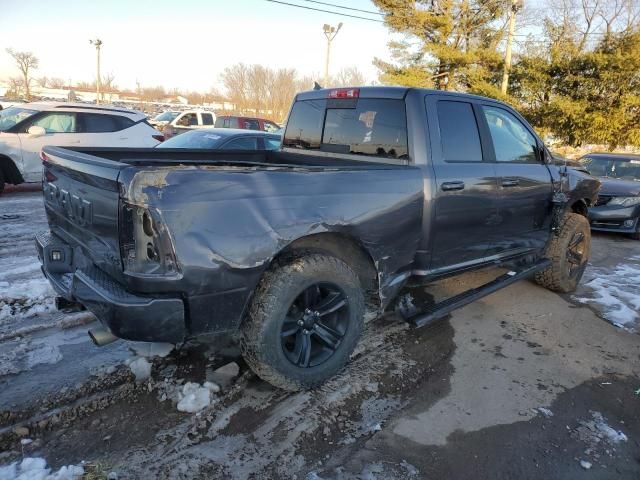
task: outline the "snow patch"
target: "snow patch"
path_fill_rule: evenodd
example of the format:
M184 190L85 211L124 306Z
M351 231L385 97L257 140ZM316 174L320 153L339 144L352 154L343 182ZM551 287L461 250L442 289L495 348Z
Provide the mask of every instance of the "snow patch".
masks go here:
M634 325L640 322L640 290L638 286L640 282L640 256L634 256L629 259L627 263L618 265L613 269L601 267L592 269L590 273L592 279L583 286L592 291L590 296L573 297L579 302L593 304L601 310L604 317L613 324L632 329Z
M0 480L74 480L79 478L84 475L84 469L82 466L70 465L61 467L58 471L52 472L51 468L48 468L46 460L42 458L32 457L28 457L23 459L20 463L16 462L6 466L0 466Z
M580 460L580 466L586 470L590 469L592 467L592 463L589 462L584 460Z
M126 363L135 377L137 382L141 382L146 380L150 377L151 373L151 365L148 360L144 357L135 357L137 358L127 360Z
M177 409L182 412L195 413L205 408L211 404L212 398L212 393L216 393L220 391L219 386L211 382L205 382L201 387L198 383L188 382L183 387L180 398L177 405Z
M553 412L551 410L544 407L538 407L537 410L539 412L546 417L549 418L554 416Z
M158 357L163 358L169 355L174 350L175 346L170 343L148 342L129 342L129 346L135 353L138 357Z

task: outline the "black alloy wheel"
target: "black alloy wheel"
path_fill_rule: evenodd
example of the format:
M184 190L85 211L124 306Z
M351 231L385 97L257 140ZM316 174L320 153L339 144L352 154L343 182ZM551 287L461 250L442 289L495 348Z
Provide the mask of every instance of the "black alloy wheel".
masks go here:
M586 260L585 258L586 242L585 243L586 236L581 232L577 230L572 237L568 245L566 254L569 277L574 277L579 273Z
M298 367L305 368L318 366L330 358L340 346L349 326L349 304L348 299L344 293L337 285L325 282L313 284L302 291L295 299L289 308L280 332L282 349L289 362Z

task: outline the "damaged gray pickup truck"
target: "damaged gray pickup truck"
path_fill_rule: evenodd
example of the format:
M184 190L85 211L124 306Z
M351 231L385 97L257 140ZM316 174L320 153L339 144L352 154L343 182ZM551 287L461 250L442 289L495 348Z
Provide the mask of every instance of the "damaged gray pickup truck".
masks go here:
M597 196L598 182L587 175L553 166L550 154L525 120L508 105L482 97L412 88L368 87L298 93L289 115L281 151L213 151L169 149L93 149L45 147L42 154L44 199L50 230L35 237L43 270L64 303L77 302L96 314L105 329L91 332L97 344L117 337L141 341L182 342L191 338L236 338L248 365L262 378L279 387L292 390L315 387L337 373L347 362L362 332L365 313L387 309L407 281L426 282L497 264L511 269L486 285L461 293L407 319L417 326L425 325L459 307L528 276L554 291L567 292L575 288L586 266L590 244L589 225L584 215Z

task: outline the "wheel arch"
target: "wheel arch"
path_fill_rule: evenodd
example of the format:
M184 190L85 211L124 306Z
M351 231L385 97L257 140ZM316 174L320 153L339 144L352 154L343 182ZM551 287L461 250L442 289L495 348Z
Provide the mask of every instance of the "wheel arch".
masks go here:
M331 232L322 232L301 237L291 242L274 256L269 268L273 268L277 264L290 261L292 259L308 253L324 253L332 255L344 262L352 268L360 280L365 293L366 307L376 309L380 307L379 278L375 260L367 249L356 239L346 234Z
M576 213L585 217L587 217L588 213L588 208L589 206L588 201L583 199L580 199L576 201L571 205L571 212Z
M17 184L23 183L24 179L17 166L15 162L11 158L6 155L0 154L0 169L4 175L4 179L6 183Z

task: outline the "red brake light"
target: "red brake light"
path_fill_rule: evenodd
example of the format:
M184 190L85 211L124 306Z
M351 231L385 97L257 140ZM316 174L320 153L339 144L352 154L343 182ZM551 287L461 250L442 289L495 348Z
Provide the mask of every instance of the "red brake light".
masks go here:
M49 157L41 150L39 155L42 161L48 161L49 159Z
M359 98L359 89L355 88L342 88L329 91L328 98L339 99L344 99Z
M152 137L156 140L160 142L163 142L165 140L165 136L160 134L156 134L158 135L152 135Z

